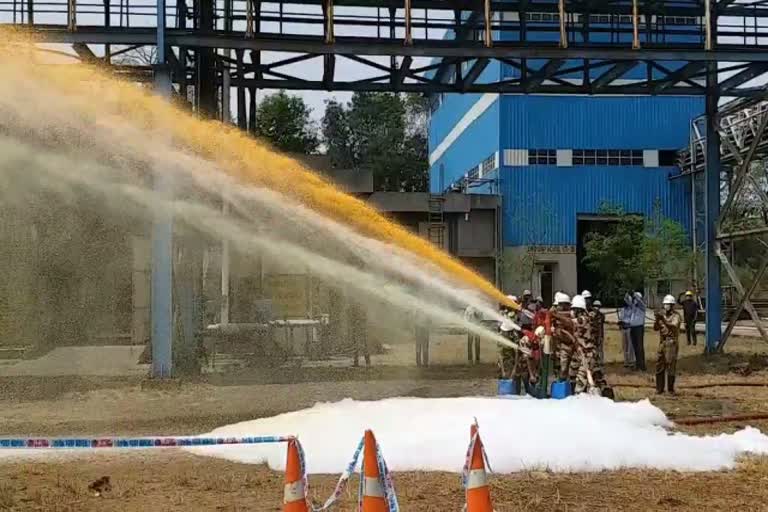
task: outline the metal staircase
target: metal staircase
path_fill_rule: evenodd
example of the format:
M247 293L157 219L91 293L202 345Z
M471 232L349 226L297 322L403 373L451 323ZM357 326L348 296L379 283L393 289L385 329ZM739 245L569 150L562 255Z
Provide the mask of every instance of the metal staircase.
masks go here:
M720 110L719 123L719 129L721 140L721 164L728 167L739 164L743 160L755 137L759 135L761 139L756 146L753 158L768 154L768 132L760 132L760 124L765 114L768 110L768 102L764 101L750 104L741 99L722 106ZM678 164L683 174L697 173L704 171L706 140L706 120L703 116L692 121L689 146L678 153Z
M444 205L445 199L443 195L435 194L430 194L428 205L428 229L427 227L428 238L430 242L441 248L445 247L445 242Z

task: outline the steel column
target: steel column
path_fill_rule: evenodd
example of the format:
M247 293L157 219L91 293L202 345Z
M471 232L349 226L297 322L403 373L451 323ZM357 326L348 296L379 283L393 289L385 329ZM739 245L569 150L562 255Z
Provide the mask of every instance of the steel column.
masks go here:
M172 290L173 266L173 218L171 212L162 210L155 213L151 236L152 243L151 280L151 332L152 354L152 376L156 378L167 378L173 375L172 347L173 339L173 294ZM169 67L166 63L165 28L165 0L157 0L158 15L157 20L157 61L154 67L154 83L157 94L169 99L172 92L172 86ZM155 191L165 197L171 197L173 193L173 184L170 174L159 168L155 169L154 182Z
M721 338L721 287L720 264L717 252L717 245L716 234L720 208L720 138L717 113L718 107L718 96L716 92L717 80L717 64L710 64L707 77L706 116L706 157L704 178L705 182L705 232L706 250L705 254L706 286L706 352L710 353L716 351Z

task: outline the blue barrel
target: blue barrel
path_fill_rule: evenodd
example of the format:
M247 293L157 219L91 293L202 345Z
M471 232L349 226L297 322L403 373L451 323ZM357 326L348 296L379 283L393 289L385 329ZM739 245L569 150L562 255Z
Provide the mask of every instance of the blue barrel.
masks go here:
M498 382L498 395L517 395L518 391L516 388L516 384L513 380L505 379L499 379Z
M563 399L571 395L571 386L569 381L554 381L551 386L551 398L556 399Z

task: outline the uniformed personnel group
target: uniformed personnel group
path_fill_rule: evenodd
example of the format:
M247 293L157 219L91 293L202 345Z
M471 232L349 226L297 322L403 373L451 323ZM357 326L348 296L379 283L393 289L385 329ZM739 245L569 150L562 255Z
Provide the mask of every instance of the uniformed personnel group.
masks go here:
M569 384L569 393L586 393L613 398L613 390L607 383L604 366L605 358L605 316L601 309L602 304L587 290L572 297L561 291L555 293L553 306L547 310L541 297L534 298L529 290L525 290L520 299L514 296L507 297L519 308L501 307L501 312L505 320L499 324L499 332L510 341L510 346L501 347L498 361L499 377L513 381L515 391L536 396L545 395L551 366L555 381ZM670 294L662 300L663 309L654 312L654 330L660 334L655 367L657 393L675 393L675 378L680 332L684 321L675 308L678 301ZM645 371L645 360L642 337L633 339L628 336L624 347L633 357L633 369ZM639 291L628 295L630 305L640 311L640 337L645 327L645 306ZM688 291L680 302L686 313L686 329L695 331L695 318L692 325L687 319L693 294ZM620 329L626 327L620 316Z

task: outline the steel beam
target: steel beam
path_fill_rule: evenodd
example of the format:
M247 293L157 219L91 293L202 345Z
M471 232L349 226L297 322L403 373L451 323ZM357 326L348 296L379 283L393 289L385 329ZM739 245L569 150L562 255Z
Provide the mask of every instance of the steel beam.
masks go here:
M637 62L630 61L626 62L619 62L606 71L591 82L591 89L593 92L597 92L622 76L636 66Z
M768 63L759 63L748 66L747 68L720 83L721 95L727 96L729 91L767 72L768 72Z
M324 44L321 37L293 35L261 34L246 40L242 32L202 34L187 30L167 30L166 44L174 46L244 49L295 53L338 54L381 56L441 57L516 59L579 59L637 61L730 62L768 62L768 48L748 45L720 44L716 50L707 51L697 44L646 44L639 51L618 45L584 45L570 44L568 48L561 48L550 43L496 41L490 49L475 41L432 40L415 42L413 46L404 46L401 41L391 41L372 38L350 37L337 37L333 44ZM112 29L81 27L77 32L71 33L60 27L46 27L37 25L32 31L39 37L49 43L119 44L124 45L136 44L147 45L155 44L156 36L152 31L144 28Z

